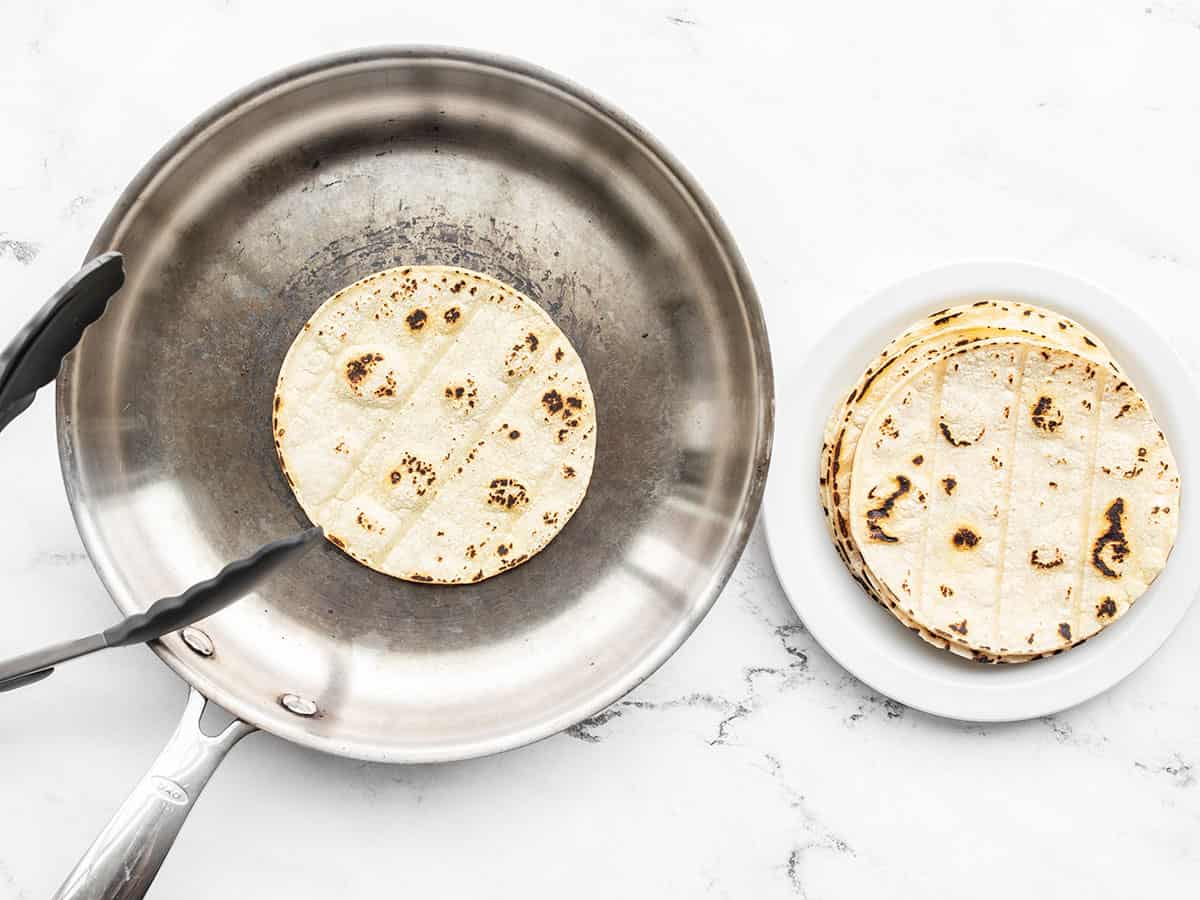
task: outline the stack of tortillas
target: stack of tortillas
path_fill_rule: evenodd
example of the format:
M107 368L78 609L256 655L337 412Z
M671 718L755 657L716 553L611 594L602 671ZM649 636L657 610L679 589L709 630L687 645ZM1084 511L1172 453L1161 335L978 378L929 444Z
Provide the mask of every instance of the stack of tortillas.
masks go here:
M502 282L476 272L440 266L411 266L376 273L336 293L313 314L295 340L281 367L274 402L273 437L284 475L309 518L324 527L329 540L370 568L410 581L447 584L479 581L519 565L544 548L577 510L587 490L595 454L596 409L582 361L564 334L539 305Z
M1166 565L1179 522L1180 478L1172 452L1149 407L1098 337L1064 316L1024 303L984 300L934 312L890 343L834 410L826 430L820 466L820 492L834 542L851 574L902 623L933 645L982 662L1021 662L1057 653L1087 639L1123 615Z

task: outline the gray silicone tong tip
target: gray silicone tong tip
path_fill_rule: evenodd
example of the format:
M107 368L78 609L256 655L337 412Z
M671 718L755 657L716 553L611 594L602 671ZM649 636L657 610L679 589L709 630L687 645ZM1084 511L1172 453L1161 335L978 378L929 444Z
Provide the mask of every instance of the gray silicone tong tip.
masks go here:
M103 314L110 299L123 285L125 278L122 255L116 252L108 252L90 261L57 291L0 353L0 431L30 406L37 391L56 377L64 357L77 345L85 330Z

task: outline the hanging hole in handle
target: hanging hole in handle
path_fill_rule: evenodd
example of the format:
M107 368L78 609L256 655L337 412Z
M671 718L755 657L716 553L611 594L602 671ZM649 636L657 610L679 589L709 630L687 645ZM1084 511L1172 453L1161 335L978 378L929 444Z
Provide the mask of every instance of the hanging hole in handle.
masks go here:
M219 736L233 723L240 720L220 706L210 701L206 704L199 720L199 729L207 737L214 738Z

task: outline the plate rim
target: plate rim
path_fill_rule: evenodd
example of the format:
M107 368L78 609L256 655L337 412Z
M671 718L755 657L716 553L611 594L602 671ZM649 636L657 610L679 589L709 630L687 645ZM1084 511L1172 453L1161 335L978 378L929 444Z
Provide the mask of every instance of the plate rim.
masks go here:
M1187 458L1187 448L1197 443L1197 421L1191 413L1200 402L1196 378L1172 342L1130 304L1086 278L1044 265L1017 259L983 258L954 262L919 271L881 288L851 308L814 342L806 360L787 371L777 363L778 394L786 399L777 414L776 451L799 462L787 468L776 467L768 481L762 512L768 548L786 598L812 636L841 667L879 693L933 716L970 722L1018 721L1054 714L1102 694L1130 675L1160 649L1192 607L1200 580L1196 553L1173 552L1170 563L1151 588L1156 596L1142 598L1115 628L1138 629L1138 634L1110 646L1103 634L1069 654L1012 667L983 667L927 646L911 634L902 633L891 615L873 603L865 604L904 641L892 641L902 649L878 655L880 640L870 644L838 635L813 601L814 569L832 572L819 586L830 587L832 599L867 599L835 553L817 495L817 465L822 429L836 399L816 388L807 395L794 389L796 384L828 385L829 353L860 357L863 365L908 323L946 304L988 295L1026 297L1057 309L1051 290L1075 293L1074 301L1086 296L1098 305L1097 316L1062 309L1101 335L1138 379L1158 418L1167 419L1177 460ZM1035 673L1021 689L1022 702L996 703L1000 678L984 677L970 694L934 689L934 678L918 673L924 657L941 659L944 672L951 666L977 667L980 672L1019 669ZM1200 523L1185 474L1176 549L1195 540ZM1153 361L1129 351L1124 325L1132 330L1133 339L1153 342ZM1174 369L1170 393L1149 372ZM887 335L859 354L874 333ZM802 531L806 546L797 554L795 537ZM798 441L798 434L811 433L811 446ZM1170 603L1158 595L1175 591ZM771 325L779 327L772 308ZM823 547L809 546L817 538Z

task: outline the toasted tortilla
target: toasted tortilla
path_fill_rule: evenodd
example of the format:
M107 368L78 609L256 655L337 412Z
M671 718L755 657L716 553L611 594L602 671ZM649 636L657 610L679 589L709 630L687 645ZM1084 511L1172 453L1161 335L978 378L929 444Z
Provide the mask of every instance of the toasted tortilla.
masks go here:
M850 475L850 531L870 575L905 624L925 630L958 650L991 660L1019 661L1070 647L1121 617L1164 566L1177 532L1180 481L1174 458L1145 401L1116 369L1061 348L1027 341L973 342L926 364L893 388L864 425Z
M422 583L452 584L480 581L527 561L555 537L582 503L592 473L596 442L596 410L586 371L572 344L540 306L504 283L475 271L439 266L406 266L375 273L336 293L313 314L293 343L281 368L274 401L273 429L280 465L306 515L325 528L328 539L358 561L387 575Z
M1116 366L1101 339L1069 318L1037 306L1009 301L981 300L936 311L915 323L886 347L836 408L827 423L821 455L819 481L822 505L832 537L853 576L870 584L870 573L864 570L861 557L850 535L849 522L850 472L863 425L889 391L921 366L969 343L1005 337L1062 346L1096 362Z

